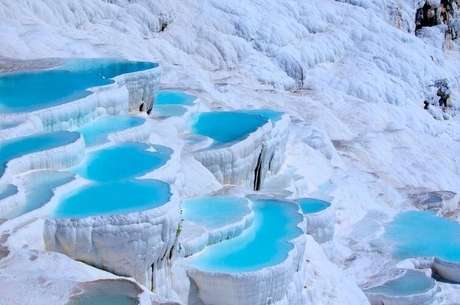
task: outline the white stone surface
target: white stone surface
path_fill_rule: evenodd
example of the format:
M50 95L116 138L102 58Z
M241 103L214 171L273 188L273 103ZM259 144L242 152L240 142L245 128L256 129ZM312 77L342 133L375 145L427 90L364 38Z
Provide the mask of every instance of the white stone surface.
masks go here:
M44 237L47 250L63 253L72 258L114 273L118 275L133 277L140 283L162 296L172 297L170 276L168 276L172 253L176 242L176 233L180 219L180 208L178 195L173 191L170 201L160 207L147 211L125 214L88 217L79 219L72 218L66 219L49 219L45 220Z
M437 285L435 280L430 278L432 282L432 287L431 287L425 291L409 295L400 295L371 292L365 292L368 299L371 305L379 305L384 304L397 305L420 304L424 305L435 304L439 303L440 299L436 295L439 289ZM418 271L408 270L404 270L402 273L395 277L396 278L403 275L408 272L420 272ZM386 283L382 283L383 285Z
M288 144L288 162L302 177L296 192L321 192L332 197L337 206L335 246L339 249L335 262L340 268L326 259L312 237L306 250L310 256L305 279L308 302L314 304L366 304L367 300L356 285L381 268L396 263L379 252L369 240L356 243L350 235L355 225L371 210L378 209L383 218L408 208L404 196L407 190L446 191L460 193L459 143L459 87L458 68L460 61L458 42L454 41L443 50L414 36L414 15L424 1L395 0L298 1L264 2L223 0L219 1L168 0L148 1L41 0L31 1L3 0L0 4L0 57L5 58L28 59L58 57L115 57L160 61L163 69L162 83L167 86L191 88L203 92L202 101L209 109L269 108L287 112L298 128L291 128L291 134L302 135L310 130L302 124L314 125L337 157L330 160L306 142L296 145ZM50 304L55 298L47 287L35 285L25 277L16 285L10 285L5 297L20 297L18 303L26 304L32 300ZM452 109L444 110L435 105L429 112L423 109L423 100L436 94L431 85L440 78L448 78L453 84ZM218 183L203 172L192 174L198 166L195 162L182 179L183 194L202 194L218 187ZM457 286L443 282L442 304L460 303ZM46 264L33 264L16 265L40 276L47 270ZM78 270L69 264L58 280L63 281ZM180 165L185 168L188 162L183 160ZM23 240L16 240L19 250ZM225 83L223 90L215 86Z
M335 225L335 216L336 210L334 204L321 211L314 213L305 213L304 216L306 218L307 226L307 233L311 235L318 243L322 244L332 240L334 235Z
M53 252L45 252L43 248L43 237L41 233L43 226L43 220L35 220L12 228L11 231L2 231L2 243L8 250L7 257L0 257L0 279L2 283L2 304L37 304L37 300L47 300L53 304L67 304L70 297L78 291L77 286L82 283L103 279L121 279L112 274L74 260L62 254ZM150 305L150 297L153 294L141 286L138 286L140 291L144 291L139 296L140 305ZM19 287L22 289L22 293L10 293ZM139 285L131 279L135 286ZM31 232L38 233L31 236Z
M445 279L458 283L460 282L460 263L458 262L455 263L449 262L444 261L436 257L434 259L433 265L433 269L440 275Z
M288 130L290 119L288 115L283 115L281 119L277 121L273 124L269 121L242 140L222 147L198 149L192 153L194 158L204 165L217 179L221 184L231 184L242 185L250 189L254 187L255 171L260 154L261 156L261 187L268 171L272 174L277 173L284 161L285 155L285 149L288 136Z
M41 120L37 117L26 114L21 115L1 115L2 124L9 126L9 127L3 129L0 123L0 140L4 140L24 136L43 131L43 126Z
M129 94L128 104L127 108L129 112L138 111L141 105L144 104L144 109L147 110L152 108L154 103L159 86L161 74L161 68L159 66L151 69L130 73L120 75L114 78L115 82L122 87L126 87Z

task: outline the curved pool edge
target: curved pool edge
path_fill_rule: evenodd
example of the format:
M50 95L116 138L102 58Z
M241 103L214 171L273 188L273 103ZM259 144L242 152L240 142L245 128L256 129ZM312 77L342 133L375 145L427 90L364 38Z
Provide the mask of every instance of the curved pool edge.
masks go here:
M452 281L456 283L460 283L460 262L449 262L441 259L437 257L434 257L433 262L432 268L443 278L447 280Z
M184 108L185 112L180 116L176 115L164 115L165 110L165 106L168 107L168 105L163 105L153 106L153 110L149 117L170 123L176 130L178 134L185 133L188 129L189 123L195 115L199 114L201 105L200 107L201 100L197 95L193 105L172 105Z
M46 249L50 251L60 252L74 259L79 260L96 267L123 276L130 276L143 285L152 290L153 278L166 267L166 260L172 256L177 237L177 231L180 221L180 198L175 189L171 187L171 196L169 201L153 209L123 214L90 216L83 218L70 218L46 219L44 225L44 237Z
M254 220L254 213L251 208L251 213L245 215L238 221L234 223L215 229L209 230L208 245L209 245L221 242L225 240L231 239L242 234L243 232L253 224Z
M274 124L269 120L263 125L243 139L221 147L217 147L199 148L191 153L194 158L205 166L217 179L221 184L238 184L252 189L254 186L255 170L260 156L261 165L260 176L261 187L268 171L275 175L280 169L284 161L290 122L290 118L287 114L283 114L280 119Z
M305 219L302 216L297 225L299 229L299 235L289 240L293 247L287 254L286 258L278 264L253 271L232 273L228 272L224 272L204 271L192 266L187 266L186 274L194 281L198 288L199 296L205 304L213 304L232 305L245 304L264 305L270 303L275 303L284 299L289 299L287 292L290 286L293 282L296 289L302 289L296 284L296 279L303 279L305 271L303 267L305 259L305 249L307 240ZM296 295L301 296L301 291L297 291ZM297 204L286 201L287 204Z
M240 235L253 224L255 215L253 210L251 208L251 201L245 198L237 197L247 200L250 211L249 213L242 216L238 221L213 229L208 229L198 223L188 221L184 221L183 232L187 232L187 236L184 238L179 237L179 242L182 249L176 254L180 257L188 257L197 253L205 249L207 246L231 239Z
M68 192L76 189L80 187L89 183L88 181L75 175L73 180L65 184L59 186L51 190L52 195L48 201L38 208L13 218L9 219L0 225L0 230L4 231L15 227L28 222L35 219L42 219L44 223L45 221L52 213L58 203L58 198L64 194ZM21 186L17 195L18 195L23 203L26 199L25 188ZM43 236L42 232L39 233Z
M85 146L84 139L80 133L74 142L48 149L25 154L7 161L5 167L3 174L0 177L0 184L7 184L11 182L12 176L32 170L41 169L52 169L61 170L78 164L83 160L85 153Z
M391 295L383 293L375 292L366 292L366 290L363 290L371 305L392 304L399 304L403 305L408 304L433 304L436 299L436 295L438 291L438 287L435 280L428 277L426 278L432 281L432 285L428 290L417 293L405 295ZM390 279L382 284L386 283L404 276L408 272L416 272L422 274L422 272L409 269L406 269L400 276Z
M152 132L152 122L148 118L141 116L137 116L145 120L142 124L119 131L108 134L107 138L110 141L117 143L133 141L136 142L143 142L148 140L151 132Z
M443 279L457 283L460 283L460 262L451 262L447 261L435 256L431 257L412 257L402 261L402 262L409 261L411 266L417 269L422 269L431 268L440 275Z
M43 128L42 121L36 116L28 114L23 114L12 116L4 115L0 114L0 116L3 121L7 126L0 127L0 141L20 137L31 135L39 132L43 132Z
M311 235L319 244L322 244L330 241L333 239L335 228L336 212L336 208L335 204L331 203L331 205L323 210L317 212L311 213L304 213L307 223L307 234Z
M129 112L139 112L140 105L144 103L144 109L146 110L152 107L158 89L161 76L161 68L159 64L151 62L157 65L149 69L133 72L126 73L113 77L114 83L105 85L87 88L92 93L85 97L49 107L28 112L6 113L0 113L0 120L2 116L15 117L20 117L26 115L38 117L41 121L45 131L52 131L73 129L89 123L98 117L101 108L109 115L123 114Z

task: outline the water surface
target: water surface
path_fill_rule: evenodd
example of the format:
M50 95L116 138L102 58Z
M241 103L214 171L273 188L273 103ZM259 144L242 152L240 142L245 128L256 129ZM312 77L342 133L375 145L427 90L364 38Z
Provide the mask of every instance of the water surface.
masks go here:
M138 296L143 292L138 286L131 282L126 280L97 280L97 281L82 283L77 288L77 294L70 298L66 305L135 305L139 304L139 300Z
M137 142L124 142L105 148L87 153L84 161L79 165L71 170L83 177L90 180L104 182L122 180L141 176L162 166L169 160L172 153L172 149L163 146Z
M18 193L18 191L17 187L11 184L6 184L8 185L4 185L0 186L0 200L2 200L13 195Z
M227 143L244 139L251 133L255 132L260 127L267 123L268 119L259 115L250 114L242 112L232 111L225 111L223 112L210 112L200 113L195 119L192 126L192 131L197 134L209 137L217 142L223 143Z
M56 132L36 134L24 137L20 137L3 141L0 141L0 177L4 172L8 161L20 157L24 155L55 148L61 146L70 144L76 141L80 136L79 132L58 131Z
M435 256L445 261L452 262L460 262L460 225L456 222L439 217L434 212L424 211L411 211L398 214L393 220L385 225L385 232L382 238L388 241L393 245L392 250L395 257L399 259L404 259L412 257L431 257Z
M217 196L213 197L200 197L186 200L182 202L181 206L183 210L182 217L186 220L203 226L208 229L216 229L240 221L245 216L251 213L248 202L246 199L235 197L220 197Z
M76 59L72 60L68 60L64 65L48 70L31 71L0 74L0 113L9 113L28 112L51 107L86 97L92 93L86 89L93 87L106 85L114 82L111 78L122 74L140 71L153 68L158 65L154 63L144 62L131 62L122 60L106 59Z
M282 112L278 112L270 109L252 109L248 110L240 110L240 112L257 115L261 116L270 120L273 124L278 121L280 120L283 115L283 113Z
M322 200L311 198L301 198L296 200L296 201L302 209L303 213L307 214L312 213L316 213L320 211L324 210L330 206L331 204L328 202Z
M196 256L192 256L189 260L190 265L198 269L206 271L236 273L254 271L270 266L278 264L285 260L289 251L294 248L290 240L302 234L302 230L296 226L302 219L302 215L297 213L298 207L296 204L274 199L251 199L253 202L252 208L255 214L254 223L240 235L232 239L216 244L207 247Z
M25 191L26 195L26 199L25 204L10 211L3 217L7 218L13 218L39 208L50 201L54 194L53 191L57 187L68 183L74 179L74 174L66 171L44 170L34 171L24 176L25 184L27 186Z
M145 121L145 119L140 117L125 115L117 115L115 116L103 116L98 118L92 122L77 129L83 136L85 143L87 147L103 144L109 141L107 136L112 133L113 133L131 128L142 125Z
M136 180L120 181L105 183L92 183L61 196L59 204L55 213L55 218L82 218L91 216L123 214L127 213L144 211L158 207L168 202L171 196L170 188L168 184L157 180L146 180Z
M407 270L404 275L398 278L388 281L381 285L364 290L365 293L369 293L380 294L390 296L408 296L416 294L424 293L433 288L436 284L435 280L426 276L424 273L417 271L411 270Z
M154 105L183 105L190 106L194 105L194 101L198 98L196 96L190 95L178 90L159 90Z

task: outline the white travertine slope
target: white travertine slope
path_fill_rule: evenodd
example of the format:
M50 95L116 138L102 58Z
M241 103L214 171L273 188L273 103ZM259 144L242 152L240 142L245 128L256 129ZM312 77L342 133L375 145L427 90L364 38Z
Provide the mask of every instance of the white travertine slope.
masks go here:
M215 148L204 148L192 152L193 157L205 166L217 179L221 184L230 184L241 185L250 189L255 187L255 180L257 179L255 171L260 158L260 185L262 186L268 171L272 175L276 174L284 163L286 142L288 138L288 129L290 122L289 116L283 114L280 120L273 122L270 120L245 138L237 142Z
M71 218L61 219L49 219L45 221L44 238L47 250L64 253L72 258L114 273L118 275L133 277L138 282L160 295L172 298L171 282L168 275L173 251L176 241L176 232L179 225L180 218L179 197L174 191L169 202L157 208L141 212L117 215L97 216L78 219Z
M43 126L41 120L37 117L25 114L18 116L2 116L2 121L0 125L0 140L4 140L24 136L43 131Z
M354 225L374 208L386 218L406 208L404 195L407 190L448 191L460 193L459 116L458 68L460 61L458 41L446 42L444 51L430 42L442 41L443 37L429 37L429 42L414 35L416 10L424 5L424 1L400 0L305 1L261 2L219 0L191 1L126 1L65 0L58 3L50 0L25 1L5 0L0 3L0 56L23 59L55 57L124 57L129 59L160 60L163 70L162 83L172 87L187 87L203 92L207 97L201 99L210 109L269 108L288 113L299 128L290 131L299 134L305 133L303 123L314 125L333 146L329 148L341 158L341 165L333 164L316 149L306 144L288 147L287 159L290 166L306 177L306 184L297 188L299 193L320 190L333 197L337 208L336 236L342 250L336 261L340 269L323 257L320 248L309 246L307 250L310 262L306 280L307 298L311 303L344 304L364 304L368 302L355 284L363 282L389 259L372 252L368 243L356 242L350 235ZM429 111L423 110L423 100L436 100L435 80L447 78L452 84L451 108L447 110L432 104ZM186 176L203 179L190 187L190 193L198 194L202 185L209 191L217 184L207 175L195 175L189 168ZM458 292L453 285L445 284L444 304L458 301ZM216 85L226 83L225 90L217 90ZM300 87L303 80L303 89L298 91L283 91ZM18 288L10 293L23 294ZM325 184L331 185L325 191L321 187ZM295 159L288 154L295 151Z
M9 233L13 233L15 237L10 239L11 235L3 233L1 240L7 251L6 256L0 256L0 280L5 291L13 291L21 286L22 293L2 293L1 304L35 304L44 300L56 304L67 304L69 298L77 292L82 292L76 287L81 283L104 279L110 280L121 279L112 274L76 261L62 254L40 250L43 246L43 238L40 238L40 233L43 227L43 220L36 220L28 223L24 223L13 228ZM153 294L133 281L134 285L139 287L142 292L138 297L141 304L146 305L151 304L150 298ZM18 241L22 243L18 246ZM34 232L39 234L30 234Z
M305 213L304 216L307 222L307 233L310 235L320 244L332 241L334 235L335 225L335 215L336 211L335 206L332 205L321 211L313 213Z

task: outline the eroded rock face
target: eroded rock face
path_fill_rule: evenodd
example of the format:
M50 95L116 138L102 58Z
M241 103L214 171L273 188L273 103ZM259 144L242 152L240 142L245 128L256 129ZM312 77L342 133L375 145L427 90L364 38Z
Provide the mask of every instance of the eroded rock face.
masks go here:
M140 283L162 296L168 297L172 290L169 273L169 268L172 252L176 243L177 236L176 232L180 221L180 210L179 197L174 193L169 202L155 209L135 213L90 217L78 219L74 218L50 219L45 221L44 238L47 250L63 253L72 258L102 269L124 276L130 276Z
M115 78L115 79L120 86L124 86L128 89L129 98L128 111L132 112L138 110L147 112L149 114L153 107L157 92L159 88L159 84L161 75L161 71L160 67L156 67L156 68L138 72L125 74ZM142 110L140 109L143 104Z
M433 26L437 25L441 23L439 7L435 5L425 2L424 6L423 7L418 9L416 13L415 24L416 22L416 30L418 30L423 27L429 26Z
M437 3L433 1L426 1L423 6L417 9L415 18L416 32L424 27L430 27L439 25L443 24L448 26L445 33L446 38L455 39L459 37L460 33L460 21L458 18L458 8L459 0L442 0Z

